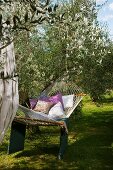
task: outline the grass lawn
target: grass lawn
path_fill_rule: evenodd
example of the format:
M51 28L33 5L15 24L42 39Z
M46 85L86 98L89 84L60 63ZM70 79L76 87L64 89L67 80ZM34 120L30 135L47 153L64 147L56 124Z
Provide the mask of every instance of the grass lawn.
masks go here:
M87 96L85 96L83 102L82 116L75 116L76 113L72 115L69 121L69 142L68 147L63 160L58 160L57 155L59 148L59 127L41 127L41 134L31 134L27 132L25 143L25 147L24 151L9 155L7 155L7 149L10 129L6 135L4 139L3 143L0 147L0 170L19 170L17 169L26 170L48 169L52 170L57 169L90 170L113 170L113 95L111 98L107 97L102 106L98 107L93 103L91 102L90 98Z

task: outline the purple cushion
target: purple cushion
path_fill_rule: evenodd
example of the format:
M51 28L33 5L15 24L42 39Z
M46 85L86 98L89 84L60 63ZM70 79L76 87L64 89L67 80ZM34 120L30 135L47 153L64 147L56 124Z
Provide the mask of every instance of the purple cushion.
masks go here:
M63 100L62 99L62 95L63 94L59 93L54 96L49 97L49 101L54 102L52 103L57 104L58 102L62 102L61 103L64 110Z
M30 104L30 108L33 109L34 109L35 105L36 106L38 99L34 98L35 99L29 99Z

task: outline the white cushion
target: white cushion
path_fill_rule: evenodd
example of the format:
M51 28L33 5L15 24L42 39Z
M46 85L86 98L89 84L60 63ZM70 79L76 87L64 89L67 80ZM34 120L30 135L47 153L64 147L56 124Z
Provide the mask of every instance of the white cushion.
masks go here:
M74 94L70 95L68 95L62 96L64 107L65 108L73 107L73 102Z
M54 119L63 118L65 117L65 115L61 102L59 102L53 106L50 110L48 115L49 117Z

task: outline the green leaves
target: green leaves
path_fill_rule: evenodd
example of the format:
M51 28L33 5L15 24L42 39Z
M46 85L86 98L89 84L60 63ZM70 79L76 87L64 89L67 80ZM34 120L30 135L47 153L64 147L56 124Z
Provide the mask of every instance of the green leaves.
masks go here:
M31 27L37 27L38 24L43 24L41 23L46 22L51 23L51 21L55 15L51 15L49 14L52 13L54 14L56 11L57 5L52 7L49 4L50 0L45 1L45 3L42 2L44 1L34 0L36 1L26 0L21 0L15 1L11 0L3 1L0 1L1 5L0 9L2 12L0 15L0 39L2 44L6 44L8 39L13 39L11 38L17 36L17 33L23 30L29 31L33 28ZM6 34L7 36L7 38L6 39ZM53 9L54 7L54 11Z
M62 22L54 22L52 27L47 28L47 34L49 41L48 40L50 51L53 52L53 47L55 51L56 49L56 57L58 54L59 58L58 62L59 61L61 62L60 58L63 58L62 63L62 65L60 71L62 72L63 70L68 71L69 76L80 84L87 93L91 94L91 97L96 99L100 99L100 97L106 90L105 71L102 62L104 58L108 57L107 50L108 52L109 40L108 35L100 26L97 20L97 15L96 4L90 1L78 0L76 1L68 1L67 3L63 3L61 7L56 11L60 13ZM58 52L53 44L59 45L61 47ZM56 63L58 63L57 60Z

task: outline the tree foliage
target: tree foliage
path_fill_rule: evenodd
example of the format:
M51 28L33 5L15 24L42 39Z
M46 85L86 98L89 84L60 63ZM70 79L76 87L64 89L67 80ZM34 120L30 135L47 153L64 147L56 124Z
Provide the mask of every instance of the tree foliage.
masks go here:
M57 5L54 5L52 8L50 5L50 0L43 0L45 1L39 0L17 0L19 1L11 0L0 0L0 32L1 48L4 48L4 45L7 45L7 43L10 43L15 36L16 35L21 31L26 30L26 31L30 31L32 27L42 24L45 21L49 23L51 23L53 19L53 13L55 16Z
M71 1L67 1L67 3L63 3L59 9L59 11L63 11L64 15L63 16L63 22L54 22L52 27L47 28L47 40L49 44L50 49L54 47L59 44L61 48L60 50L64 53L59 56L60 60L62 57L63 59L61 70L61 73L63 69L64 70L68 72L71 78L75 79L83 88L86 92L90 94L93 100L96 101L101 99L101 96L106 90L109 85L109 83L106 87L106 76L107 70L105 70L105 66L103 64L106 59L108 62L109 54L111 51L110 45L111 43L107 31L102 29L97 19L98 8L95 1L89 1L83 0L77 1L73 1L69 0ZM108 73L108 78L110 82L112 79Z
M100 27L97 17L98 8L96 5L95 1L84 0L74 1L65 1L58 6L60 7L56 10L57 6L49 7L47 8L49 15L49 22L43 23L40 29L36 29L42 33L41 37L37 31L35 32L31 29L30 34L25 32L21 34L15 42L16 48L17 67L20 78L20 90L21 94L25 94L26 97L36 94L42 89L50 83L66 72L68 73L70 79L72 79L81 86L82 86L85 92L90 94L93 100L96 101L101 99L101 95L108 89L112 89L112 84L113 76L111 67L107 69L109 62L112 67L112 47L111 42L108 37L108 33ZM25 10L23 13L25 17ZM28 24L30 28L32 27ZM45 1L41 1L42 3ZM50 19L52 16L52 20Z

